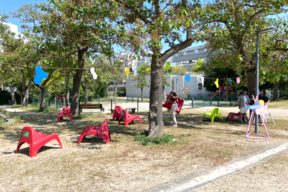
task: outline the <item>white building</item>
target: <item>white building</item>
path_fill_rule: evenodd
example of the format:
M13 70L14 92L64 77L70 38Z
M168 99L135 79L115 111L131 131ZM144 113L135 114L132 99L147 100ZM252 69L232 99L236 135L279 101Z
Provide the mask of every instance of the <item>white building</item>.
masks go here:
M204 61L204 63L207 59L209 57L207 47L206 49L204 45L200 45L202 46L190 47L180 51L176 54L173 57L173 62L172 60L173 65L171 66L181 66L185 67L188 72L192 70L193 65L195 65L197 60L199 59L203 59Z
M202 87L201 77L204 75L190 75L191 80L188 83L185 79L185 76L179 75L170 75L167 80L169 82L171 86L165 86L165 91L167 95L171 92L169 91L175 90L177 94L180 98L183 98L183 88L189 88L190 93L192 97L201 96L207 96L209 93L212 97L215 93L213 92L207 91L205 87L203 85ZM135 85L138 83L132 79L134 78L129 78L126 82L126 96L129 97L141 97L141 89L137 89ZM145 87L143 90L143 97L147 98L150 97L150 87ZM147 76L146 79L149 84L150 84L151 78L150 80L150 76ZM186 92L185 97L188 97L188 92ZM179 91L181 88L180 94L179 96Z

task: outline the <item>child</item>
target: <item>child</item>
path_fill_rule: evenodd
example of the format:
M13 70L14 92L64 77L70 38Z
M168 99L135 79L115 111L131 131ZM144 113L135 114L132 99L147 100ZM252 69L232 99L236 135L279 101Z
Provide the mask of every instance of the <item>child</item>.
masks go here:
M176 112L176 111L178 107L177 103L178 99L178 98L175 92L171 92L170 95L171 95L171 99L170 102L172 103L171 106L171 117L173 121L172 125L174 126L172 127L177 127Z

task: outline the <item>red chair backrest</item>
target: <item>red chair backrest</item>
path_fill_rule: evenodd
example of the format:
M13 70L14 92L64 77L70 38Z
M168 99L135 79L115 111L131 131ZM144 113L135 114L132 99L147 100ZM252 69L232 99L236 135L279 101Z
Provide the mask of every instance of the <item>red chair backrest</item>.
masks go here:
M121 106L116 106L114 112L115 112L120 115L122 110Z
M29 145L33 143L33 141L35 141L41 138L41 137L37 132L36 130L31 127L25 126L22 130L21 134L20 139L21 142L25 142L29 144Z
M108 124L107 119L105 119L101 126L98 128L103 131L108 127Z
M166 108L170 110L171 110L171 105L173 104L169 101L171 98L171 96L167 94L167 96L166 94L167 98L165 102L165 103L161 106ZM184 100L180 98L178 98L178 102L177 103L178 107L176 111L178 114L179 114L181 110L184 103Z
M68 107L66 107L62 109L62 112L65 113L71 113L71 109Z

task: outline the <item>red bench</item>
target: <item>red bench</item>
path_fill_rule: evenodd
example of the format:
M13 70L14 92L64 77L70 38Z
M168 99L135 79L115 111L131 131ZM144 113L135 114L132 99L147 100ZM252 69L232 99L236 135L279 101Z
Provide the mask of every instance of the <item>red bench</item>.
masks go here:
M21 134L20 139L17 146L16 153L17 154L19 149L24 142L25 144L25 142L30 145L29 154L30 157L33 157L37 155L39 149L47 143L54 139L57 140L61 148L63 148L60 140L57 134L53 133L49 135L46 135L41 132L37 132L36 130L31 127L26 126L26 127L23 128Z
M240 118L240 112L236 113L232 113L232 112L228 114L227 119L227 121L230 117L230 121L233 121L234 117L236 116ZM247 122L248 120L248 118L246 117Z
M171 107L172 103L170 102L171 98L171 96L167 94L167 96L166 94L167 98L165 102L165 103L161 106L166 108L170 110L171 110ZM178 102L177 103L178 107L176 111L177 114L179 114L182 108L184 101L183 99L178 98Z
M66 108L63 108L61 113L58 114L57 122L59 122L59 120L63 120L63 117L70 117L71 122L73 122L73 116L71 111L69 107L64 107Z
M91 126L87 126L82 132L80 136L78 141L78 145L79 145L84 137L88 134L89 134L101 137L104 139L105 143L109 143L110 139L111 139L109 130L107 120L107 118L100 127Z
M117 119L118 117L118 120L121 114L122 110L121 106L116 106L113 113L113 117L112 121L114 121L115 117Z
M128 113L129 112L125 109L124 111L123 109L119 118L118 124L120 124L120 121L124 120L124 126L128 126L129 123L135 121L133 120L138 119L142 125L142 123L141 118L137 115L134 116Z

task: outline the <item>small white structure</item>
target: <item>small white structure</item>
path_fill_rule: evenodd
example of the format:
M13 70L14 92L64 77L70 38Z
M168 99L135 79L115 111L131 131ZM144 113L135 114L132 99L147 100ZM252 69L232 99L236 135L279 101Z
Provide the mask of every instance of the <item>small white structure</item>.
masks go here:
M215 93L213 92L207 91L205 87L203 85L202 87L201 77L204 75L190 75L191 79L189 82L186 82L185 77L184 75L169 75L168 79L167 80L170 84L172 86L165 86L165 91L167 95L171 92L169 91L175 90L177 95L181 98L183 98L183 88L189 88L191 96L194 97L203 96L207 96L209 93L212 97ZM137 81L133 81L133 76L126 81L126 96L129 97L141 97L141 89L137 89L135 85L137 84ZM147 99L150 95L150 87L145 87L143 90L143 97ZM146 79L148 83L149 85L151 80L150 77L151 76L147 76ZM189 97L187 91L185 97ZM180 96L179 94L179 90L181 87Z

